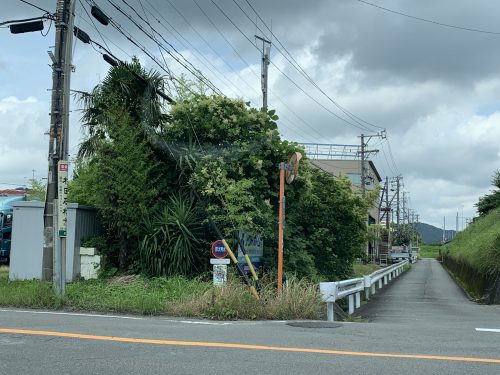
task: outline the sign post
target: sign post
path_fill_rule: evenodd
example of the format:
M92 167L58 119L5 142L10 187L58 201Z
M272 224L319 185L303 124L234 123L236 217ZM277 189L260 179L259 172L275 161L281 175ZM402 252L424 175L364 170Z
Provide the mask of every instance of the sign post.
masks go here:
M227 279L227 266L231 261L225 257L229 254L228 253L224 245L222 240L218 240L213 243L211 251L213 256L216 257L210 260L210 262L213 266L213 282L214 286L222 286L226 283Z
M68 162L62 160L58 162L58 233L59 237L66 237L67 231L67 208L68 200L67 202L68 192Z

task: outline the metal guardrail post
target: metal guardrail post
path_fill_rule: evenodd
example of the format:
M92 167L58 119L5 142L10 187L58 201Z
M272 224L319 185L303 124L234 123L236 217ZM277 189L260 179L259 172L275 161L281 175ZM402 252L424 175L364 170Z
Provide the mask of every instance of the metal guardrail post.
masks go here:
M327 303L327 317L328 321L334 321L334 308L336 300L348 297L348 314L353 314L355 309L361 307L361 292L364 291L366 300L369 300L370 296L375 294L377 280L379 285L379 289L381 288L394 278L400 275L403 271L404 266L409 262L405 261L398 264L393 265L377 271L369 275L363 276L363 278L352 279L333 282L324 282L320 283L320 290L323 301Z
M327 320L331 322L332 322L335 320L334 315L334 302L327 302Z
M370 276L364 276L364 285L365 295L365 299L368 300L370 299L370 289L372 285Z

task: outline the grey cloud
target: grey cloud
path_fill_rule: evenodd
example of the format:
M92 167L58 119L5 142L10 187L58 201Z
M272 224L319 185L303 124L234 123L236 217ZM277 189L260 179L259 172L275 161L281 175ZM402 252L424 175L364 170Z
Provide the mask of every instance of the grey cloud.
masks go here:
M496 74L498 69L497 62L500 58L500 50L495 47L500 39L500 35L495 36L445 28L383 12L377 9L361 5L354 1L331 4L336 10L330 24L326 27L315 50L321 61L328 61L349 53L353 53L353 66L368 73L367 77L373 79L372 74L379 78L375 82L379 85L381 80L396 76L416 81L429 80L442 80L455 84L469 84L476 80ZM473 26L493 29L497 28L496 15L500 9L500 4L489 3L488 7L482 7L475 2L455 1L452 8L449 1L440 0L429 3L424 7L416 3L388 2L385 6L395 9L405 9L407 12L429 18L467 26L476 21L469 15L481 15Z

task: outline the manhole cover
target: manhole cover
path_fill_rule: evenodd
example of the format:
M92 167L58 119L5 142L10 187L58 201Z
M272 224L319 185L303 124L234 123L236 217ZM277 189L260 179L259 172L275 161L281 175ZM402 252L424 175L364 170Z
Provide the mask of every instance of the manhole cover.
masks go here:
M342 326L341 324L333 322L319 321L308 321L304 322L290 322L286 324L293 327L308 328L337 328Z

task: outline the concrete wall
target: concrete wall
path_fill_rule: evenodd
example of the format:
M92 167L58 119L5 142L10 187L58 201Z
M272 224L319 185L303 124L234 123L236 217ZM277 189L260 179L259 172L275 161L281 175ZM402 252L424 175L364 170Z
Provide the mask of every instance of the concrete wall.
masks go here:
M28 202L19 202L14 204L11 253L9 276L11 280L22 279L41 279L42 271L43 225L43 217L44 203L33 201ZM100 234L100 227L95 209L72 203L68 204L68 216L66 262L66 281L73 281L80 273L80 244L83 239Z

